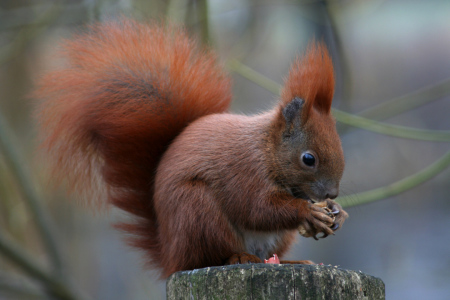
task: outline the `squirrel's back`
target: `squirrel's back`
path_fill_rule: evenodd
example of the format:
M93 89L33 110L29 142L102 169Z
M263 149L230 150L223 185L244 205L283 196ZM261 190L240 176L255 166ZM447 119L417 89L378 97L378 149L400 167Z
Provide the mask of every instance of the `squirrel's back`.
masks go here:
M90 195L100 188L105 188L108 202L139 217L136 223L118 225L133 235L132 245L146 249L153 263L158 263L160 254L157 234L158 230L152 202L154 177L161 156L175 137L190 123L202 116L227 111L231 101L230 80L219 65L214 54L194 43L182 29L171 25L155 23L145 24L123 19L119 21L92 25L88 30L65 42L62 47L62 55L66 60L63 68L49 73L40 80L35 96L42 100L37 110L43 147L49 155L51 168L55 179L60 181L64 179L70 189Z
M170 189L175 181L207 181L209 186L215 190L221 191L221 195L217 195L218 198L223 197L240 198L254 186L254 190L259 190L266 185L260 182L267 179L269 163L265 151L266 146L264 135L268 135L263 129L269 127L271 122L275 117L274 110L260 115L251 116L232 114L208 115L197 120L188 126L171 144L164 154L157 171L156 182L158 189Z

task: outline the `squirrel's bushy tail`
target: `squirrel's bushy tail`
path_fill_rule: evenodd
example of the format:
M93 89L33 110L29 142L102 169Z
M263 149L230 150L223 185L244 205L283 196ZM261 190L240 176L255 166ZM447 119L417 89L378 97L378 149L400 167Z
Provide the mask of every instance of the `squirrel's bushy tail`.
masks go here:
M160 252L158 244L158 226L153 207L153 182L159 160L171 141L191 122L202 116L227 111L231 100L230 80L218 64L214 54L196 45L181 28L164 24L143 24L133 21L123 20L90 26L87 32L79 34L64 44L62 50L66 63L62 69L51 72L40 80L35 96L42 100L37 111L44 150L49 154L54 180L67 180L68 188L96 198L105 195L108 202L136 216L134 224L120 224L119 227L134 236L132 245L145 249L153 263L158 266ZM102 189L107 193L95 193Z

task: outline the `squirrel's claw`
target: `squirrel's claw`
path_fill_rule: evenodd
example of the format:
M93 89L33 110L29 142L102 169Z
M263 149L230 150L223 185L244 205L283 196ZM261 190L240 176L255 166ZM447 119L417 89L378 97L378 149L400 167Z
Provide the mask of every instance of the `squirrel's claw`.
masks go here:
M348 216L348 215L342 208L338 203L330 199L327 199L326 202L327 202L327 206L332 212L332 213L335 217L334 223L331 227L332 230L335 231L342 227L342 225Z

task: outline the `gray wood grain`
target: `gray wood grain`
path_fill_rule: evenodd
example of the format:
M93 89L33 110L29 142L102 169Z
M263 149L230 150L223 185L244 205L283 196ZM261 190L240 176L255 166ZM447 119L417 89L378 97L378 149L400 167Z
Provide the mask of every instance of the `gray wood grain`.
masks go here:
M385 299L385 286L381 279L356 271L346 270L330 266L306 265L244 264L228 266L204 268L191 271L183 271L172 274L167 281L167 299L174 300L179 299L306 299Z

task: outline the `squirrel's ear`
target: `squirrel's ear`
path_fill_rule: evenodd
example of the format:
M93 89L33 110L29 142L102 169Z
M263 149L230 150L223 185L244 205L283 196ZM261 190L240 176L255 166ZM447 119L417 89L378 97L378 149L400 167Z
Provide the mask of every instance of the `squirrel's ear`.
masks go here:
M292 101L287 104L282 110L282 114L285 120L286 133L290 133L296 128L298 128L306 122L308 116L308 112L312 106L305 104L304 100L296 96Z
M292 65L281 94L281 102L287 104L297 97L305 100L306 106L310 107L311 105L321 113L330 114L331 104L334 92L334 74L332 61L330 56L324 43L322 42L317 43L313 40L308 46L305 54L297 59Z

